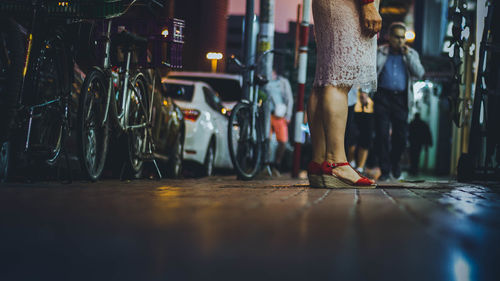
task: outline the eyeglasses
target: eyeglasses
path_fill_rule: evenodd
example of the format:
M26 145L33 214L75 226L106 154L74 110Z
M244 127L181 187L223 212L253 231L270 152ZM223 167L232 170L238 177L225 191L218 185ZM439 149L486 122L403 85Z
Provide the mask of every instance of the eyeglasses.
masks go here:
M390 35L393 37L397 39L404 40L405 40L406 37L404 36Z

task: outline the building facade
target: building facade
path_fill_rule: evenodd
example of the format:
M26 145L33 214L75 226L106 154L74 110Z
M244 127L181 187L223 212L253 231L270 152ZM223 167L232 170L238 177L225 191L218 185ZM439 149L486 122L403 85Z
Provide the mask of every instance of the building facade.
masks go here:
M207 52L219 52L226 55L228 0L174 0L172 5L175 17L186 20L185 41L183 52L184 69L192 71L210 71L211 67L211 62L206 57ZM226 56L218 63L218 71L225 71L225 62Z

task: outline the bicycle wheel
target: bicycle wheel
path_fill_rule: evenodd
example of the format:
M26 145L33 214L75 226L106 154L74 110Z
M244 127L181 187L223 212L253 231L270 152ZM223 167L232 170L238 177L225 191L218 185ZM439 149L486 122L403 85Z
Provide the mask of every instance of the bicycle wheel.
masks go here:
M246 180L252 180L260 170L262 158L262 127L257 116L254 128L252 128L252 104L240 103L233 108L229 120L228 136L229 150L232 162L239 178Z
M18 30L13 22L7 18L0 20L0 182L6 181L11 175L11 171L13 167L12 154L11 132L17 113L16 107L21 86L22 80L22 73L24 58L23 50L25 49L24 39L22 33Z
M36 114L33 124L33 129L31 137L32 143L30 144L32 151L37 153L47 164L51 165L55 164L60 154L62 148L65 131L65 111L67 111L67 99L69 92L66 92L67 84L67 78L69 71L65 62L66 55L64 43L56 35L42 42L38 55L35 59L35 63L32 70L33 82L34 100L39 107L35 110Z
M0 22L0 143L8 139L16 114L16 108L22 81L22 72L24 60L24 54L25 45L23 35L11 20L3 18Z
M146 101L147 101L147 83L143 73L138 73L131 79L130 92L130 103L128 115L128 122L130 129L127 136L128 144L128 170L132 177L137 178L141 176L144 162L144 158L147 152L150 148L148 140L147 124L149 120Z
M97 70L92 70L86 77L82 87L79 100L78 117L78 146L80 157L80 162L86 177L92 181L98 180L102 173L105 163L108 150L109 126L109 121L103 122L105 117L107 102L107 90L104 76L102 72Z

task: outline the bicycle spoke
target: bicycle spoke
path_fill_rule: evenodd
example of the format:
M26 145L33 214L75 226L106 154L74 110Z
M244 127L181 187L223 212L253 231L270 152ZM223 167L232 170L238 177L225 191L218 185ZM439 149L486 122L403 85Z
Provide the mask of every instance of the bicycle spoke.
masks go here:
M100 71L95 70L87 74L87 77L82 88L79 111L79 130L80 150L81 162L85 172L90 180L97 180L100 176L103 170L106 159L107 153L109 131L108 130L108 122L103 122L106 109L106 90L104 76Z
M146 110L146 106L144 102L147 98L147 85L142 75L139 74L133 78L130 89L129 101L130 105L128 110L128 123L126 127L129 132L129 160L131 171L134 176L139 176L142 169L144 160L152 151L148 153L148 116Z

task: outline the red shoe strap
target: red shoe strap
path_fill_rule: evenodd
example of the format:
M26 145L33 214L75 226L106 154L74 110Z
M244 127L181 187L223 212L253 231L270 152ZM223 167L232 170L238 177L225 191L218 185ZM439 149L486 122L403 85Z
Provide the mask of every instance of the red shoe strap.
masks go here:
M351 165L347 162L339 163L329 163L328 161L328 166L332 168L340 167L342 166L346 166Z
M322 163L323 167L323 172L324 174L328 174L331 173L331 170L337 167L345 166L349 166L351 165L347 162L337 163L330 163L326 161ZM355 169L351 167L360 177L360 179L353 185L360 185L364 186L365 185L369 185L373 184L373 181L365 177Z

